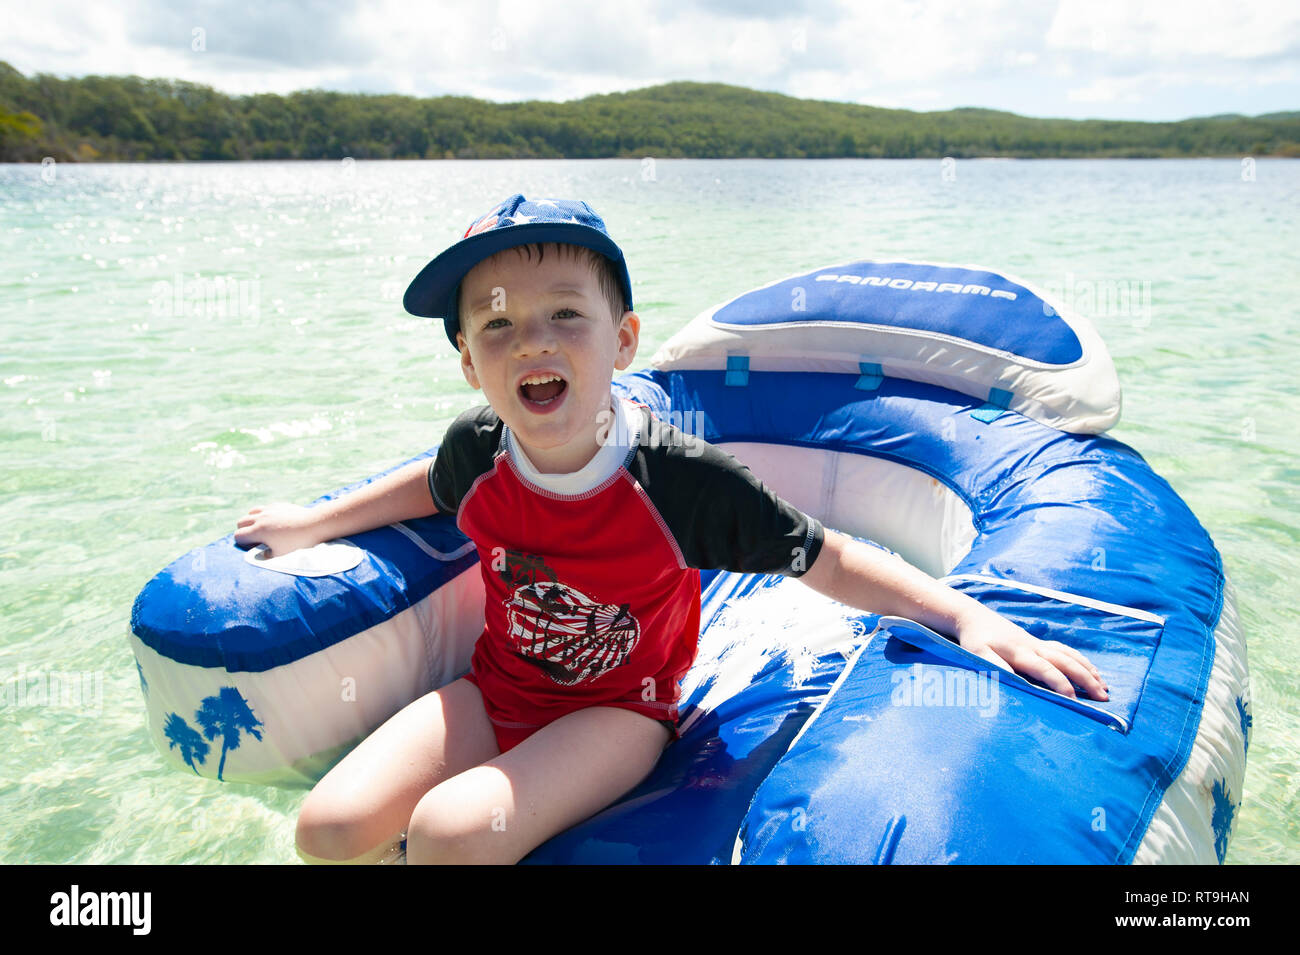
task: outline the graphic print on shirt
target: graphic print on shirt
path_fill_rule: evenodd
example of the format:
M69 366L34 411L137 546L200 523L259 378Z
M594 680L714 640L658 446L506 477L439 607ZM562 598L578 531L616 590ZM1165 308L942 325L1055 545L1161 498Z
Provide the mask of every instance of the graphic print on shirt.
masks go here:
M509 585L515 586L525 583L533 584L539 582L539 578L544 580L557 581L557 577L553 569L546 565L541 555L528 554L515 549L499 549L503 551L499 558L494 558L493 569L499 569L501 578Z
M592 680L623 663L636 645L640 636L640 625L627 604L602 604L575 588L558 581L554 572L540 556L508 550L502 577L510 584L519 584L506 602L507 638L513 653L540 669L559 685L570 686Z

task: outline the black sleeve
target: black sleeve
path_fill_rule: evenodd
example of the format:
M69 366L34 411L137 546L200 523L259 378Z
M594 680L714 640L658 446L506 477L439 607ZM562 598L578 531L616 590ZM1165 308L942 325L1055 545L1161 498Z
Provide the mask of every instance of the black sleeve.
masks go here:
M648 426L656 432L647 448L645 441L633 460L634 473L672 532L689 566L752 573L778 573L798 578L810 568L818 555L824 539L823 525L776 495L733 456L646 414Z
M433 500L440 513L455 515L464 496L477 478L491 468L493 459L500 444L502 422L488 405L471 408L458 416L448 428L440 447L428 470L428 483Z

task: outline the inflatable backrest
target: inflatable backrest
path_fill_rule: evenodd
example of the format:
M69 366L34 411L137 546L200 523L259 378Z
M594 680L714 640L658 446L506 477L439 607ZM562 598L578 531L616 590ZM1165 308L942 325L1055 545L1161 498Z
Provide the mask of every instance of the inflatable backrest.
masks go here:
M1121 395L1117 374L1102 339L1090 322L1028 284L989 270L923 263L859 261L825 268L779 280L706 310L658 350L651 363L660 370L725 370L729 384L745 385L749 371L793 371L854 374L860 387L870 391L885 376L935 384L986 401L992 410L1008 409L1062 431L1085 434L1103 433L1120 419Z

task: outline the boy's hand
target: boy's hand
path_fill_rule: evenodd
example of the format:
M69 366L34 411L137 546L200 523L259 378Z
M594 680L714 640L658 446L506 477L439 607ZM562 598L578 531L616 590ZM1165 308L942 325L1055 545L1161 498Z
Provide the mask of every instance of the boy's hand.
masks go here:
M293 551L312 547L321 542L319 515L313 513L313 509L290 503L279 502L251 508L245 516L239 520L234 538L237 544L248 546L260 543L269 547L268 557L278 557Z
M1040 640L997 613L980 605L978 610L960 620L957 630L957 640L962 647L1001 667L1038 681L1053 690L1076 700L1075 686L1081 688L1089 699L1103 702L1109 700L1108 689L1098 670L1082 653L1060 642Z
M1037 680L1055 692L1077 699L1073 683L1095 701L1108 701L1108 690L1096 667L1078 651L1059 642L1040 640L971 597L941 583L896 555L827 529L819 555L800 579L813 589L843 603L869 612L906 617L956 640L959 645L998 666Z

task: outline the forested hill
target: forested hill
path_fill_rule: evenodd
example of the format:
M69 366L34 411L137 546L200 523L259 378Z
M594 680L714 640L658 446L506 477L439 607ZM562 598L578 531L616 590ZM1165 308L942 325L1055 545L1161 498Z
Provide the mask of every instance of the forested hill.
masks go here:
M0 161L81 160L195 160L388 158L805 157L1151 157L1300 155L1300 111L1253 117L1226 115L1163 123L1028 118L1009 113L971 108L926 113L796 98L720 84L683 82L561 103L538 101L501 104L454 96L426 98L319 91L231 96L192 82L103 76L63 79L45 73L27 77L0 61Z

